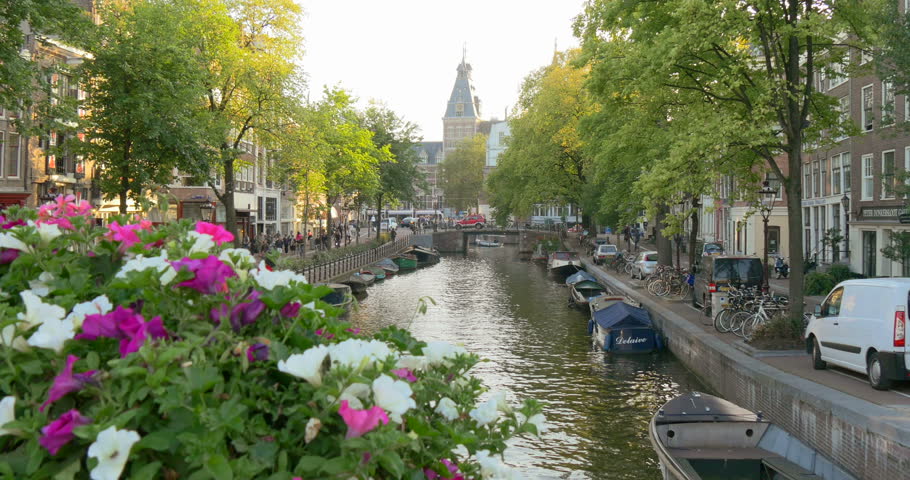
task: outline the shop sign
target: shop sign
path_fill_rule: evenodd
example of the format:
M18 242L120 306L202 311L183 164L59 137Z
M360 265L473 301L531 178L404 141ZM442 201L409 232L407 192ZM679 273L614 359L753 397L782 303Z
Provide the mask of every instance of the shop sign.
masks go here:
M862 207L859 215L864 219L897 219L904 209L901 207Z

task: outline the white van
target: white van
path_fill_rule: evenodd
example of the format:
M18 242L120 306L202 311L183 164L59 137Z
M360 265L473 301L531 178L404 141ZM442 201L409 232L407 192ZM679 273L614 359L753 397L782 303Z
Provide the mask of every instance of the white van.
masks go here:
M387 219L383 219L380 223L380 231L387 231L396 230L398 227L397 221L393 218L389 218Z
M812 356L813 368L824 369L828 363L865 374L874 389L888 389L894 380L907 380L910 361L906 352L906 314L910 289L910 278L893 278L889 279L873 279L847 280L837 285L829 294L822 304L817 306L805 332L807 350Z

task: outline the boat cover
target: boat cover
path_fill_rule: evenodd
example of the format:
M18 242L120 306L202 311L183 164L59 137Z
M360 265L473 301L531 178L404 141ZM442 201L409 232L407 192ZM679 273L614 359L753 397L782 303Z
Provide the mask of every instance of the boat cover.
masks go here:
M393 262L391 258L384 258L376 263L376 265L386 270L398 271L399 267Z
M666 424L704 422L755 422L764 420L755 413L721 398L698 392L693 392L681 395L667 402L658 412L654 419L656 425Z
M583 291L587 291L587 294L592 297L598 295L605 290L603 286L593 281L585 280L572 285L574 289L580 293ZM591 290L597 291L595 295L590 292Z
M593 312L593 319L601 329L612 329L642 327L654 327L649 314L645 309L634 307L623 302L618 302L604 309Z
M596 282L596 278L587 272L585 271L581 270L576 273L569 276L566 280L566 285L572 285L585 280L589 281Z

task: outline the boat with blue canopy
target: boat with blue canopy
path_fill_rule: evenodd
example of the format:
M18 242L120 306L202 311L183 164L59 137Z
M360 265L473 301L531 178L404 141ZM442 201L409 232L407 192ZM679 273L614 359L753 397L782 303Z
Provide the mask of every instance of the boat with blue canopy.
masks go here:
M582 281L586 281L597 282L597 279L593 275L583 270L581 270L567 277L565 283L568 287Z
M663 341L659 333L654 326L649 313L644 309L635 307L624 302L618 302L608 307L592 312L592 317L589 321L588 331L593 335L595 342L605 351L613 353L650 353L663 349Z

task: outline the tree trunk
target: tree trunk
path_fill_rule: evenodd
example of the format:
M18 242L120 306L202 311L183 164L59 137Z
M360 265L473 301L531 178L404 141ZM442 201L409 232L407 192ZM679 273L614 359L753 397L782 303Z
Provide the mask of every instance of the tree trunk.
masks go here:
M127 202L129 187L130 170L131 150L132 140L127 140L124 146L123 155L123 163L121 167L121 173L119 198L120 202L119 207L119 212L122 216L127 214ZM126 134L130 135L130 130L126 130Z
M691 220L689 236L689 242L688 263L690 268L698 262L697 254L701 252L696 253L696 243L700 226L699 217L699 201L697 197L693 197L692 202L693 211L690 217Z
M119 190L118 196L120 203L119 208L119 212L122 216L127 214L127 189L124 187Z
M225 227L234 237L234 246L236 247L240 244L239 232L237 227L234 192L235 191L234 174L234 160L232 156L223 161L225 186L224 191L220 198L225 210ZM262 215L264 212L257 212L257 215ZM222 154L228 155L226 149Z
M656 238L655 238L658 254L658 263L661 265L672 265L672 245L670 239L663 234L662 229L667 225L664 225L664 220L668 211L668 207L662 204L658 209L655 221L655 230Z
M326 213L326 230L327 242L326 249L331 250L334 246L334 239L332 217L332 206L334 203L334 201L329 201L327 206Z
M791 318L800 320L803 312L804 291L804 256L802 238L804 229L802 215L803 211L801 200L802 196L800 175L801 169L801 140L797 137L795 141L791 141L791 150L788 155L789 173L788 178L783 181L787 196L790 264L789 299Z
M302 251L301 256L305 257L306 253L307 243L309 242L308 231L309 208L310 206L308 192L307 188L305 192L304 209L304 226L302 236L303 239L302 244Z

